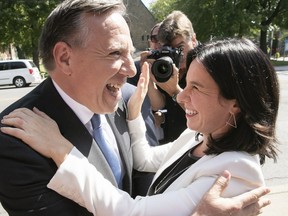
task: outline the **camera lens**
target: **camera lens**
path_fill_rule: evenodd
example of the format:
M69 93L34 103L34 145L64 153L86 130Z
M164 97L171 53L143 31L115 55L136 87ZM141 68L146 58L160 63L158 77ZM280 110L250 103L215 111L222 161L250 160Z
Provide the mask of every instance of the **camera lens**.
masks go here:
M152 65L152 69L151 69L153 74L158 82L165 82L169 80L173 73L173 60L169 57L167 55L156 60Z

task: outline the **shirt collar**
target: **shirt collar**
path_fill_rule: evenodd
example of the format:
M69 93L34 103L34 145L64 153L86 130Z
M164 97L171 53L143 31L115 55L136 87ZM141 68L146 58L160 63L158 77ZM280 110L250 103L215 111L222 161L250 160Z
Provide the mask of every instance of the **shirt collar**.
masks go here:
M52 81L56 89L62 98L65 102L73 111L84 125L87 125L88 121L89 123L94 113L86 107L73 99L63 91L57 83L52 79Z

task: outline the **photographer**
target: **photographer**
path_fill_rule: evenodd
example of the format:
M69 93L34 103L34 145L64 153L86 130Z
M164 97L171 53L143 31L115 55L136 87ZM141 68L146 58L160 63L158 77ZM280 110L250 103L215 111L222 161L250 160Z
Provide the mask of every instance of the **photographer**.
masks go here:
M150 103L149 99L145 104L149 103L149 107L143 108L141 109L145 112L147 108L152 109L154 114L153 121L154 122L150 121L150 124L146 125L148 135L150 132L150 137L157 137L156 140L149 140L149 143L153 145L158 145L159 143L158 141L163 139L164 138L164 134L163 129L161 126L161 124L163 121L162 113L158 111L154 111L154 110ZM163 23L159 22L152 27L150 33L149 42L149 46L148 50L152 50L155 51L160 49L161 48L161 44L159 43L158 36L159 27ZM150 51L144 51L140 58L141 59L134 62L136 67L137 71L136 75L133 77L128 77L127 82L135 86L137 86L138 81L141 73L141 66L147 59L147 55L151 55Z
M153 64L159 60L158 54L153 53L147 56L147 52L142 54L141 59L145 59L146 56L148 62L152 63L152 73L151 80L149 84L148 95L150 99L152 108L154 111L165 110L165 113L162 113L162 126L164 130L164 139L159 142L164 143L174 141L181 134L186 127L185 113L180 104L177 103L177 95L186 85L186 75L187 69L185 64L187 52L197 46L198 42L191 22L185 14L180 11L174 11L167 16L160 26L158 34L158 39L162 46L162 51L160 48L160 56L165 56L164 52L168 53L167 55L171 57L174 63L172 67L172 71L164 81L158 78L164 75L164 71L161 71L161 66L157 67ZM177 55L180 50L181 52L180 56ZM156 59L152 61L149 59Z

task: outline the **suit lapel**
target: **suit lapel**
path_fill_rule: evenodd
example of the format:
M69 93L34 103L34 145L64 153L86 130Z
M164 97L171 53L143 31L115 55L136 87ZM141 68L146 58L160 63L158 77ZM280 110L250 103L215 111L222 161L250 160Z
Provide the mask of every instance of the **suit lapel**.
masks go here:
M38 108L44 112L49 116L56 121L63 136L69 140L84 156L88 158L89 162L95 166L99 172L113 184L116 185L116 182L112 172L101 151L89 132L74 112L64 101L55 88L50 78L48 78L41 84L42 86L36 91L40 91L41 96L36 106ZM126 121L126 111L123 102L120 100L118 110L114 113L106 115L107 120L111 127L115 136L116 140L126 173L123 185L126 192L131 192L132 158L132 154L130 144L130 138Z
M109 124L115 136L115 137L121 158L125 171L125 173L123 181L123 190L132 192L131 191L131 187L132 165L133 164L131 147L130 142L130 137L128 132L128 128L126 120L126 110L123 101L120 101L118 107L117 111L111 114L107 114L106 117Z
M92 138L90 134L86 128L79 119L70 107L66 104L57 91L54 86L51 79L48 78L45 82L45 84L43 87L42 95L39 102L38 108L43 111L53 119L56 121L63 136L66 138L81 151L84 156L88 157L91 147L92 142Z

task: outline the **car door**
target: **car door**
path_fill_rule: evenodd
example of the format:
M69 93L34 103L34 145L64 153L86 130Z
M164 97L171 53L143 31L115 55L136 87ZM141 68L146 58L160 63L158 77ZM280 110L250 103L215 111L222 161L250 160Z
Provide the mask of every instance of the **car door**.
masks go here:
M3 85L12 84L10 72L9 67L10 69L9 62L0 62L0 85Z

